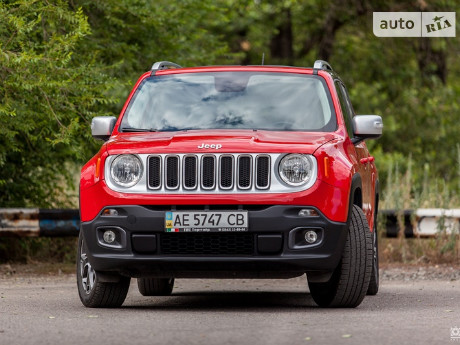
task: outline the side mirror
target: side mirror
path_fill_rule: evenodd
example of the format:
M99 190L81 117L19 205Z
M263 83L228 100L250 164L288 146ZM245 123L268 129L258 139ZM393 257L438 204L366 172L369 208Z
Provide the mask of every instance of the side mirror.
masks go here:
M115 125L117 119L114 117L101 116L99 117L95 117L92 119L91 128L92 135L95 139L99 139L105 141L107 141L110 137Z
M382 118L377 115L358 115L353 118L354 138L351 140L356 144L366 139L374 139L379 138L382 134L383 129L383 125Z

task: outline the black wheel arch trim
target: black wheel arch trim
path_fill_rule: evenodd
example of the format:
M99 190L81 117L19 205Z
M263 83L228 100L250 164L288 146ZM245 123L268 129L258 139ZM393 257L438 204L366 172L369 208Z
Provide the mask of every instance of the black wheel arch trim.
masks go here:
M374 226L375 230L377 230L378 220L379 202L380 196L380 186L378 178L375 183L375 187L374 212Z
M378 178L375 183L375 206L374 204L375 210L375 216L377 216L378 212L379 201L380 195L380 186Z
M351 207L355 204L361 208L362 208L362 179L360 174L359 173L355 173L352 178L351 184L350 187L349 200L348 209L347 224L349 224L351 217L353 207ZM358 189L360 190L361 196L361 200L355 200L355 194Z

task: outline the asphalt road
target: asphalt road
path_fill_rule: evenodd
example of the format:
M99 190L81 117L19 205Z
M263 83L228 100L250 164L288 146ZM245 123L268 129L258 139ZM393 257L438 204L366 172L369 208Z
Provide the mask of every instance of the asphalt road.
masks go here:
M49 276L22 276L0 277L0 345L31 344L187 344L248 344L252 345L315 344L453 344L460 340L451 340L451 328L460 327L460 281L447 279L429 280L384 280L378 296L368 297L357 309L321 309L316 306L308 293L305 278L281 280L178 280L171 297L143 297L137 290L137 283L132 279L129 295L121 309L88 309L83 307L78 299L75 280L73 275Z

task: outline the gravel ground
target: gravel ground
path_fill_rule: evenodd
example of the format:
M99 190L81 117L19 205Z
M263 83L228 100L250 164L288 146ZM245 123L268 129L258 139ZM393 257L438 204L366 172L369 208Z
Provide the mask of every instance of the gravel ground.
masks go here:
M79 301L73 265L34 264L30 265L0 265L0 345L45 345L56 344L77 345L89 343L103 345L153 345L158 344L217 345L295 345L302 344L405 345L420 344L425 345L454 343L454 331L460 326L460 314L459 293L460 289L459 268L446 265L430 266L382 265L382 283L378 295L366 297L357 309L317 308L308 291L305 277L283 280L261 280L177 279L172 296L162 297L141 297L134 280L123 307L114 309L85 309Z
M445 264L441 265L417 265L391 264L381 265L380 275L382 280L401 281L413 281L436 280L447 280L451 281L460 280L460 266L456 265L449 265Z

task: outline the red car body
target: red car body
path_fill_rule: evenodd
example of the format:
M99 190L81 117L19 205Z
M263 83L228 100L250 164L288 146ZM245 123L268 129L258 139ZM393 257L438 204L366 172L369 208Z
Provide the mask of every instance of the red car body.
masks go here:
M376 294L378 286L378 261L376 228L379 188L377 168L364 140L381 136L381 117L373 115L355 116L343 83L327 63L321 61L313 68L267 66L227 66L163 69L163 67L181 67L167 62L142 75L131 92L118 118L95 120L111 124L106 131L92 136L105 140L99 152L82 168L80 186L81 237L79 243L80 258L77 273L81 301L87 306L118 306L123 303L130 277L138 278L139 289L143 295L170 294L175 278L188 277L259 277L288 278L307 273L311 294L320 306L358 306L366 293ZM169 78L186 78L198 75L229 76L243 74L268 76L291 76L319 81L326 97L328 114L332 114L325 130L294 130L278 129L276 120L271 129L234 128L161 130L127 127L124 119L146 83ZM227 226L219 229L172 228L173 232L190 232L182 234L170 234L169 217L197 217L200 212L206 217L228 216ZM310 161L311 185L283 182L284 168L290 164L289 169L299 168L285 161L292 156ZM113 172L115 161L126 157L135 163L123 166L129 175L134 170L143 180L118 188ZM231 188L222 188L222 156L231 160ZM186 187L186 160L189 156L194 158L195 189ZM205 188L204 158L212 157L213 188ZM244 213L247 218L244 228L229 227L230 222ZM240 188L240 176L247 167L250 188ZM167 187L170 166L177 179L177 189ZM266 174L268 188L259 188L259 173ZM114 291L121 297L109 303L105 297ZM152 189L151 176L158 177L160 187ZM246 167L240 162L245 156L251 162ZM170 156L176 165L166 165ZM220 93L216 80L214 92ZM261 159L265 162L268 172L262 167ZM151 98L160 97L152 93Z
M82 169L80 185L81 212L81 220L85 222L94 219L104 207L122 204L132 205L197 204L240 204L243 198L245 204L293 204L314 206L323 211L331 221L346 222L348 214L352 177L356 174L362 175L362 207L368 221L370 229L373 229L378 177L377 169L364 141L355 146L347 134L346 128L332 76L328 72L318 71L318 75L324 78L330 90L337 116L338 128L334 133L291 132L287 135L283 132L263 131L255 134L252 130L229 131L223 130L201 130L184 133L161 132L157 133L120 133L118 129L125 111L140 83L151 75L150 71L141 76L131 92L121 112L110 139L102 146L100 150ZM313 154L319 162L318 179L313 187L304 192L273 194L268 199L266 195L240 195L236 194L212 196L206 195L166 195L150 194L128 195L110 190L104 180L104 163L108 155L157 152L168 153L186 152L191 153L198 153L197 145L211 141L218 141L224 143L220 153L247 152L293 152ZM306 74L313 74L313 69L286 67L255 67L207 67L161 70L156 75L221 71L233 72L238 71L247 71Z

